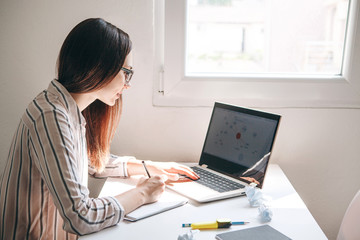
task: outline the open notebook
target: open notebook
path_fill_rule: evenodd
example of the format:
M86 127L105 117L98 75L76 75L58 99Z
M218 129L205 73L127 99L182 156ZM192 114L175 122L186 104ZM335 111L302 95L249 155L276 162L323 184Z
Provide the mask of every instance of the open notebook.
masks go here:
M186 198L179 199L179 197L178 196L174 197L174 195L172 195L166 192L164 192L164 193L160 200L154 203L149 204L145 205L142 206L130 213L126 215L124 219L128 221L134 222L163 212L179 207L187 203L188 202Z
M124 221L125 220L133 222L167 211L184 205L189 201L183 197L173 193L165 191L161 197L157 202L149 204L144 205L138 208L124 217ZM118 178L108 178L106 183L98 196L113 196L121 193L135 187L138 180L137 178L122 179Z

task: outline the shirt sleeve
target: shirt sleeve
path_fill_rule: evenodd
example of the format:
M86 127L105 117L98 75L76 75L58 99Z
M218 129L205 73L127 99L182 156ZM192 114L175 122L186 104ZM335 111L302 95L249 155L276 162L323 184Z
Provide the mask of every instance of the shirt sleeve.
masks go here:
M88 188L81 183L80 178L82 171L87 171L87 166L79 158L79 153L78 144L81 140L75 136L79 135L72 128L67 114L62 111L55 109L52 111L44 111L38 106L41 115L35 119L32 119L33 123L32 137L34 140L34 150L37 156L36 164L57 208L64 221L64 230L79 235L89 234L114 225L118 223L124 216L124 209L114 197L90 198Z
M111 154L103 172L99 173L89 164L88 166L88 170L89 174L96 178L117 177L122 177L127 178L128 176L127 163L130 159L135 159L135 157L129 156L118 156Z

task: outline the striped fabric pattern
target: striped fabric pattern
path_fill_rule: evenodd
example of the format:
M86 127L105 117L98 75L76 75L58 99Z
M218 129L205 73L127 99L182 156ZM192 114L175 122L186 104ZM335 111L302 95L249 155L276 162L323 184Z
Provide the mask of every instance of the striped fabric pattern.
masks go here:
M90 165L88 167L89 174L96 178L118 177L128 177L127 164L128 161L132 159L136 159L135 157L131 156L123 156L121 157L114 155L111 154L105 166L105 168L103 172L99 173Z
M0 239L75 239L79 236L95 232L118 223L123 217L124 211L119 202L114 197L89 198L89 192L87 186L88 164L85 135L85 121L72 97L58 81L54 80L49 85L48 89L39 94L29 105L21 119L11 144L5 169L0 181ZM111 158L110 174L127 177L126 159ZM90 173L96 175L90 166ZM101 175L106 176L106 172Z

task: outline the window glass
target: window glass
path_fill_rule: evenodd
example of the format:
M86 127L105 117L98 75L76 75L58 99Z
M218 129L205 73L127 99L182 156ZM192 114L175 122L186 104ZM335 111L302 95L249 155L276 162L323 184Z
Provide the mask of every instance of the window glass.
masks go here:
M216 0L187 0L185 76L236 76L244 74L284 74L341 75L349 4L349 0Z

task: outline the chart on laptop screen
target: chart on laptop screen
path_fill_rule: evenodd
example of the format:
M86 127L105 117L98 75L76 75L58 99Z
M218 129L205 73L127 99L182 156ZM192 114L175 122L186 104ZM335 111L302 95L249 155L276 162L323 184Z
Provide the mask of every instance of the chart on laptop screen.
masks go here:
M206 143L204 147L204 152L250 168L266 154L270 151L272 141L277 125L277 121L273 120L237 112L226 109L215 108Z

